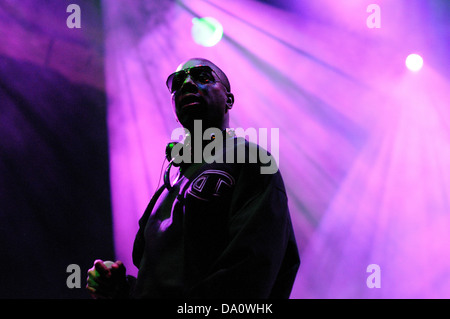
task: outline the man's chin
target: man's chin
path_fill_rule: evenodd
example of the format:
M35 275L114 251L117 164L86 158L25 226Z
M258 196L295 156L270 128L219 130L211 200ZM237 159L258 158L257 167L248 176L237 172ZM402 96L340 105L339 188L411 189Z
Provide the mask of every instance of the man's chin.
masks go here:
M190 130L194 128L195 121L199 121L203 124L204 123L204 119L200 116L197 116L190 114L190 116L184 116L181 120L179 117L179 121L181 125L185 128L187 128Z
M205 114L205 111L200 108L195 108L194 107L181 111L179 115L178 113L178 118L181 124L185 127L192 127L194 123L195 120L201 120L202 122L206 119L204 118Z

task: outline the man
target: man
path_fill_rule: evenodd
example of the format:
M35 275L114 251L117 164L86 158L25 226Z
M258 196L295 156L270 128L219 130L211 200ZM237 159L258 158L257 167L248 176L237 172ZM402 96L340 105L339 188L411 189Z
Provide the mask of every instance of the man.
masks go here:
M272 174L261 174L261 167L265 165L254 158L259 150L259 146L237 137L226 130L229 125L229 114L234 102L228 79L221 69L208 60L196 58L183 63L167 80L167 85L172 95L172 103L178 122L188 131L182 152L191 153L179 165L179 173L176 181L169 181L156 192L139 222L140 229L137 233L133 249L133 262L140 269L136 280L126 276L124 266L119 260L108 268L102 261L97 260L89 271L87 288L94 298L288 298L300 263L299 257L288 209L285 189L279 170ZM223 147L206 158L196 159L195 149L203 150L219 138L224 139ZM216 134L205 140L203 132L216 127ZM242 153L234 151L245 149L244 157L237 160ZM234 156L226 157L232 151Z

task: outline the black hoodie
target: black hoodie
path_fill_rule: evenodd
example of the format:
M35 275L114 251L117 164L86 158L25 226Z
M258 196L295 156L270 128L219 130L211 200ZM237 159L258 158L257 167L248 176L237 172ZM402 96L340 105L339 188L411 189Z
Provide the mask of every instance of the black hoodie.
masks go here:
M240 147L244 146L247 152L245 163L227 163L224 156L224 163L196 163L184 166L180 170L180 177L171 190L163 186L156 192L139 222L140 227L135 240L133 252L133 261L139 270L132 296L136 298L247 298L252 299L279 298L288 298L299 267L300 261L289 212L284 184L279 170L273 174L261 174L262 161L251 161L249 154L257 154L260 147L241 138L234 138L234 153ZM229 147L224 147L224 153L231 151Z

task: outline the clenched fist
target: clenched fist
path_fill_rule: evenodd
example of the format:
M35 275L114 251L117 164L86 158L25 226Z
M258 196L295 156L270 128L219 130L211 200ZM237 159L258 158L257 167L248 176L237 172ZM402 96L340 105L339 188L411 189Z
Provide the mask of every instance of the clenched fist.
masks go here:
M126 269L121 261L111 262L104 262L101 260L96 260L93 267L88 270L87 284L86 288L94 299L109 299L128 298L130 289L129 285L126 278Z

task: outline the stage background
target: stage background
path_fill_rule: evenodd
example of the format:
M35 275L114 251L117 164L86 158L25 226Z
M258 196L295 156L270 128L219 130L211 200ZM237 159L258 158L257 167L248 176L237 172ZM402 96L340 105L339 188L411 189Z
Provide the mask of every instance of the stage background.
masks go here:
M67 29L66 23L68 1L2 1L0 6L0 298L89 298L85 290L87 272L96 258L114 259L109 175L108 138L106 120L107 106L104 86L103 41L103 31L100 7L93 5L91 1L78 1L79 5L84 9L82 30ZM70 264L77 264L80 268L80 288L69 289L65 283L71 272L66 272Z

